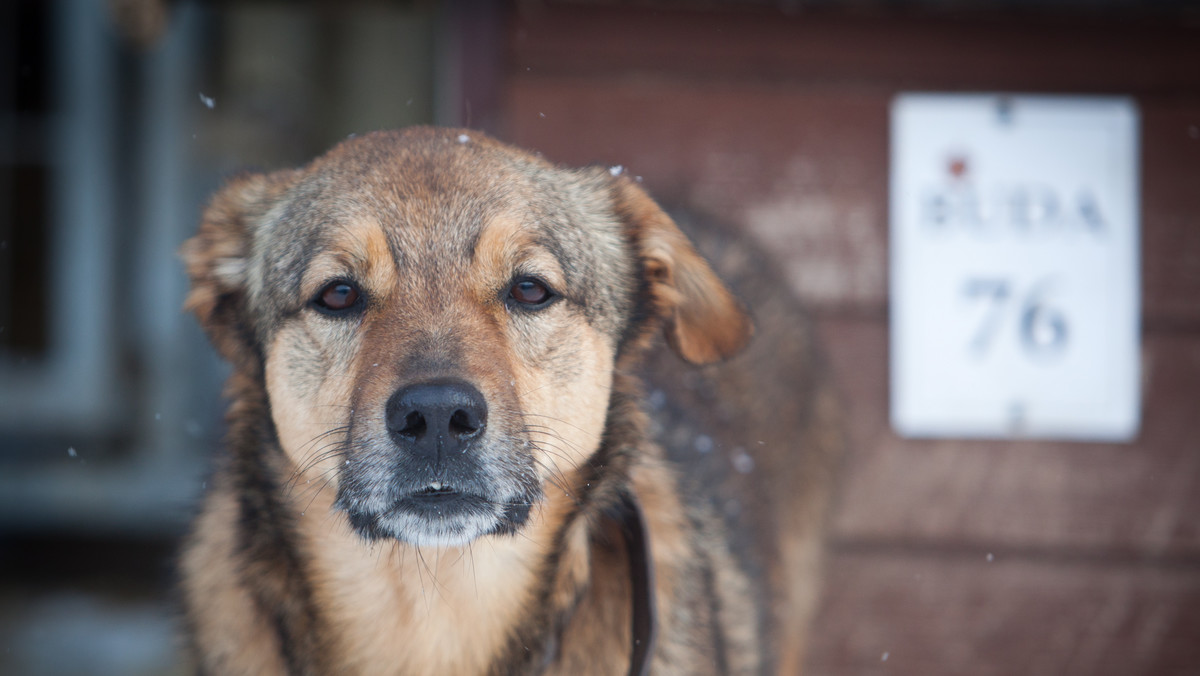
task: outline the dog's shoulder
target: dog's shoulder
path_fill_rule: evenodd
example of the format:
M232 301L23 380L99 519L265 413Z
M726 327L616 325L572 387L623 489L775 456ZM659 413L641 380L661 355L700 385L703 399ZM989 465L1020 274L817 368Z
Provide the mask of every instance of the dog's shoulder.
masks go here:
M767 672L795 673L803 656L802 638L815 607L827 506L845 444L835 396L830 387L813 320L789 287L787 276L748 235L714 219L692 214L676 214L676 220L717 272L753 310L756 333L746 350L726 361L697 369L681 363L660 347L645 359L646 401L653 418L652 433L663 446L670 462L682 472L681 493L687 503L709 519L705 537L723 542L721 568L735 568L747 586L736 593L752 602L768 662L762 666Z

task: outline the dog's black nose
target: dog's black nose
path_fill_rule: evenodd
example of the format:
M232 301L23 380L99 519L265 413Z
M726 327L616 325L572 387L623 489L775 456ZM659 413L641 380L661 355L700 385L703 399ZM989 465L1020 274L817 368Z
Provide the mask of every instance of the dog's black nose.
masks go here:
M401 388L390 397L385 411L387 428L398 445L416 455L432 461L437 460L440 452L462 452L470 440L482 434L487 420L487 405L483 396L475 387L463 381L447 380L421 383Z

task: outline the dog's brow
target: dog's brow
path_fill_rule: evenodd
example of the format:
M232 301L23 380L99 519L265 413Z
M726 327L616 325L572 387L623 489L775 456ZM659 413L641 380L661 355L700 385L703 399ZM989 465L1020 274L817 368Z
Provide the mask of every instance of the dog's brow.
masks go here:
M495 216L482 223L481 227L472 234L469 251L469 261L473 264L479 263L485 256L489 259L511 260L520 251L528 246L529 238L526 230L522 227L519 219L508 216Z
M545 250L563 267L567 264L568 258L565 248L560 240L547 232L540 232L534 239L534 243L539 247Z
M387 280L379 277L394 268L392 250L386 232L376 222L369 220L344 222L334 230L318 250L310 252L305 263L303 282L305 286L310 287L327 281L332 277L347 275L360 278L378 288L386 286Z

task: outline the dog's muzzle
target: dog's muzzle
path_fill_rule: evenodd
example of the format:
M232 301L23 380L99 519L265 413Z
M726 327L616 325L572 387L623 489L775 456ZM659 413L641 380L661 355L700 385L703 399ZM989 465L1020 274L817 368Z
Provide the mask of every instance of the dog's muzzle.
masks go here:
M511 437L496 430L489 436L487 399L475 386L461 380L439 379L405 385L393 393L386 402L383 419L388 443L363 444L361 456L345 465L337 503L360 534L369 539L393 538L420 545L459 546L485 534L514 532L528 520L531 504L540 497L540 486L532 469L532 462L511 439L505 444L495 439Z

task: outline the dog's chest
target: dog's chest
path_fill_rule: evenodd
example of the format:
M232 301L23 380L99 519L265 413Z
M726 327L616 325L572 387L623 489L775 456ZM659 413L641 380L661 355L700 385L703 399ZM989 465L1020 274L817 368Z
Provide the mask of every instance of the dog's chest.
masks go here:
M485 673L506 646L512 628L528 608L537 583L533 571L537 569L522 546L492 547L480 542L470 549L454 550L420 549L393 543L368 548L350 537L337 545L324 543L316 560L318 605L326 609L328 621L337 627L333 661L342 673L387 673L404 674L451 673L464 674Z

